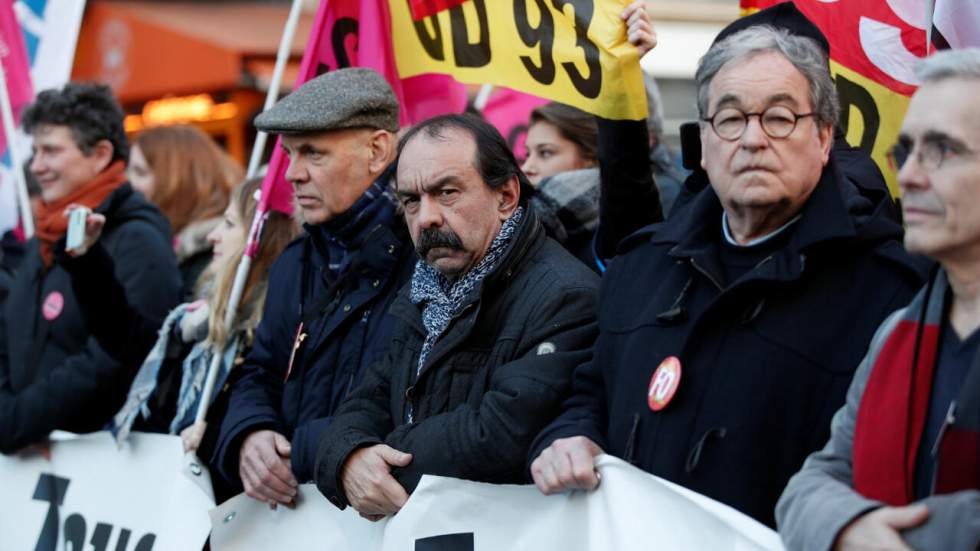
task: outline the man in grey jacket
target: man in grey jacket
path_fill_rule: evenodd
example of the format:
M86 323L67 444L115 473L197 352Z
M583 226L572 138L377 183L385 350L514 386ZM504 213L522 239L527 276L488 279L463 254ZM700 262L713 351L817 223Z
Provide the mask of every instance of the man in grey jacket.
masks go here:
M790 550L907 549L975 550L980 544L980 104L973 100L980 92L980 48L939 53L921 62L916 73L923 84L913 98L892 156L900 170L898 179L903 195L902 208L906 227L905 246L910 252L924 254L940 262L927 284L910 305L889 317L879 328L849 390L846 405L834 416L831 437L824 449L811 455L788 485L777 506L776 517L780 533Z

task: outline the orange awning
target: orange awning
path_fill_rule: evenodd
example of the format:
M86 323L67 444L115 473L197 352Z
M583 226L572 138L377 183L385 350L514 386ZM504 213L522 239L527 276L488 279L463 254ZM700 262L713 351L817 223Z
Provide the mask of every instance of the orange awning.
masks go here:
M268 82L269 64L273 64L289 9L288 5L237 3L203 4L186 2L96 1L89 2L81 28L72 77L76 80L98 81L109 84L122 102L139 102L164 96L228 90L256 80ZM313 23L313 13L303 13L291 47L292 65L298 64ZM295 66L283 77L283 85L291 86L296 73Z

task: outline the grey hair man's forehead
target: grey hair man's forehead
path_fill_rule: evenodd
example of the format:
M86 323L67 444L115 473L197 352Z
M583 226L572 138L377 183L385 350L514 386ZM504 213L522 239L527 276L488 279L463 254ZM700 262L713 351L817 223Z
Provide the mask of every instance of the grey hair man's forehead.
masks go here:
M917 62L914 69L916 77L923 83L936 82L953 78L980 80L980 48L966 48L954 50L943 50Z
M711 82L721 69L731 63L736 63L766 52L776 52L788 60L806 79L809 85L809 95L813 108L822 123L837 124L840 110L835 86L829 72L828 58L815 40L806 37L793 35L787 31L766 25L759 25L743 30L713 45L700 60L695 77L697 88L697 104L701 116L708 116L708 95Z

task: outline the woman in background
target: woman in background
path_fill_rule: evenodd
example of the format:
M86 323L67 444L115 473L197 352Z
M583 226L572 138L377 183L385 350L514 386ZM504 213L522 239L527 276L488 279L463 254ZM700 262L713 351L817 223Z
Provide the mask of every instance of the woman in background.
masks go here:
M230 192L243 175L239 166L207 135L197 127L186 125L151 127L140 133L131 148L127 176L132 186L160 208L170 222L174 238L174 247L183 280L183 298L188 301L195 297L197 280L210 262L211 246L206 238L221 219L221 214L228 202Z
M569 252L594 269L592 242L598 225L600 177L597 158L598 136L596 117L571 106L552 102L537 108L531 112L528 132L525 142L527 156L522 168L536 191L529 202L549 234L566 248Z
M249 349L263 309L269 267L297 233L296 223L289 216L274 211L269 214L231 331L225 331L224 320L230 292L245 245L250 223L255 213L261 179L246 181L235 190L220 222L207 236L214 252L202 279L204 299L180 305L171 311L160 330L129 307L121 285L114 279L112 266L98 242L104 218L95 214L89 215L84 246L68 253L74 258L69 262L73 288L78 295L80 308L92 333L105 351L119 361L142 364L132 384L125 404L114 418L111 428L120 441L132 430L181 435L186 450L198 450L199 457L207 460L224 410L223 390L230 374ZM214 354L221 353L220 367L206 423L194 424L206 374ZM224 491L216 486L216 494Z
M612 258L620 241L641 228L663 220L663 212L650 161L650 139L646 121L612 120L590 115L570 106L551 103L532 111L526 140L527 158L522 168L537 189L530 201L550 236L559 241L571 253L597 272L605 272L605 262ZM656 46L656 37L643 0L635 0L619 14L625 25L628 42L635 45L641 57Z

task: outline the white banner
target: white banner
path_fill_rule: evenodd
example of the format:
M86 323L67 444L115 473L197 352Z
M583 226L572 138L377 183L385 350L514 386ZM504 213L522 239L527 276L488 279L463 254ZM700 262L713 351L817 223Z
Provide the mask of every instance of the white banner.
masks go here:
M270 510L267 506L241 495L212 510L212 550L223 551L326 549L333 551L487 551L514 550L540 551L635 550L671 550L754 551L783 549L777 533L731 508L639 470L618 459L603 455L597 460L602 480L599 490L544 497L534 486L493 485L426 475L403 509L396 515L374 524L361 518L350 508L341 512L324 499L311 484L302 486L298 508Z
M215 506L207 472L190 456L185 458L179 436L133 433L121 450L108 432L81 436L53 436L49 459L35 453L30 456L0 456L0 546L3 551L134 551L201 550L209 531L208 510Z

